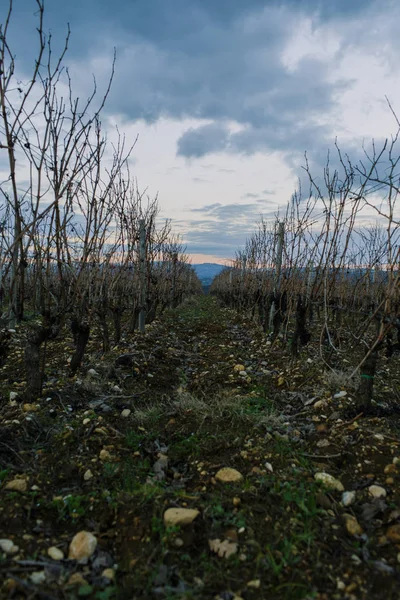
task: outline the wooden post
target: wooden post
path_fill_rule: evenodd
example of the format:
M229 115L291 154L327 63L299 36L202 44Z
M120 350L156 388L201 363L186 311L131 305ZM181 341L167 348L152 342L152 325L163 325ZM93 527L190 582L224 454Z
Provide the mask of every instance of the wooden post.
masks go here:
M176 294L176 276L178 257L178 253L174 252L172 256L172 284L171 293L172 299L171 297L172 308L176 308L177 303Z
M139 267L140 289L139 307L138 326L140 332L145 333L146 309L146 224L144 219L141 219L139 223Z
M245 291L244 293L245 282L245 278L247 262L247 258L245 255L242 260L241 278L240 291L241 298L240 299L240 304L242 310L244 306Z
M274 285L273 294L274 298L271 304L269 319L269 331L272 331L274 327L274 320L275 314L277 310L276 302L279 291L281 275L283 255L284 239L285 228L284 222L278 222L278 236L276 248L275 259L275 268Z
M278 238L277 242L276 265L275 276L274 289L275 293L279 293L281 275L283 255L284 239L285 230L285 226L284 222L278 222Z

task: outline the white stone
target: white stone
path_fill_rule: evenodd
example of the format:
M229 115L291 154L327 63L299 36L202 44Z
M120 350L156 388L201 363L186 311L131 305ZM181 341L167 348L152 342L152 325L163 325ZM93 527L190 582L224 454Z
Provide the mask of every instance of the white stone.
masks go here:
M76 560L79 562L86 561L94 552L97 546L97 539L92 533L85 531L80 531L75 535L70 544L69 549L69 553L68 558Z
M63 551L58 548L54 546L53 546L49 548L48 548L47 552L48 556L54 560L60 560L64 559L64 555Z
M9 539L0 539L0 550L7 554L13 554L19 551L19 547L15 545L13 541Z
M107 568L103 570L102 575L104 577L112 581L115 579L115 570L112 568Z
M233 482L237 482L243 480L243 476L240 472L235 469L227 467L221 469L216 473L215 478L217 480L221 482L227 482L225 483Z
M36 571L30 574L29 578L35 585L39 585L45 582L46 580L46 575L44 570L42 571Z
M271 463L267 462L266 461L264 465L267 470L272 473L273 472L273 468Z
M8 490L14 491L23 492L27 491L27 481L24 479L15 479L10 481L6 483L5 489Z
M344 491L342 495L342 502L343 506L347 507L353 504L356 498L356 492L354 491Z
M321 399L314 403L313 408L316 409L322 408L326 406L326 401Z
M347 396L347 391L341 391L337 393L333 396L335 399L339 399Z
M83 477L85 481L88 481L93 478L93 474L89 468L84 474L84 476Z
M388 495L387 494L386 490L382 487L377 485L370 485L368 489L370 495L375 498L384 498Z
M125 418L129 417L130 413L131 415L131 410L127 408L125 409L123 409L121 413L121 417Z
M344 487L342 483L331 475L327 473L323 472L319 472L314 475L314 479L322 483L327 489L340 491L340 492L344 491Z
M260 579L254 579L256 580L252 580L247 583L247 587L255 589L259 589L261 584L261 583Z
M200 513L197 509L177 508L170 508L165 511L164 516L164 523L167 527L172 526L184 526L192 523L197 517Z

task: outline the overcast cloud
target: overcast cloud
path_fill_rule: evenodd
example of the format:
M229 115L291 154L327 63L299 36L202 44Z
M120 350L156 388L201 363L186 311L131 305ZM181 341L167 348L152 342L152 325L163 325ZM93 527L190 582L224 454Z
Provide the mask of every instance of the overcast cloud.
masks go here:
M88 94L91 73L95 74L100 88L104 89L110 69L114 46L117 50L116 77L106 109L106 125L117 125L133 140L139 132L134 166L141 185L159 196L163 216L171 217L188 242L188 252L229 258L262 213L271 214L288 201L302 170L306 150L315 176L322 175L328 148L332 148L336 136L341 147L357 160L362 156L362 143L375 137L378 143L396 129L385 99L385 94L399 110L400 3L392 0L287 0L280 2L271 0L72 0L47 0L46 23L56 41L63 39L68 20L73 31L67 60L77 95ZM15 19L11 39L20 71L29 73L34 48L35 0L14 0ZM4 15L4 1L0 9L0 20Z

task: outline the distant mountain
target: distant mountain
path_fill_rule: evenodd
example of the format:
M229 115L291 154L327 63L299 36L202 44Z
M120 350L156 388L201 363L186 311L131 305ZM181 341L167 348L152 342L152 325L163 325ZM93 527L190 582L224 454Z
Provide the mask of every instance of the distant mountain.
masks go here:
M225 268L224 265L213 263L205 263L201 264L194 264L192 265L197 275L203 284L210 284L213 279Z

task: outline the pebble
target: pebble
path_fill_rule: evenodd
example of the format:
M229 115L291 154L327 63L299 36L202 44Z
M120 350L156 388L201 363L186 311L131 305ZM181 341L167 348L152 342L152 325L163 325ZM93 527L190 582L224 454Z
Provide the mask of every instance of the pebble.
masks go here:
M355 536L359 536L363 534L363 531L361 527L356 518L352 515L348 514L344 514L343 517L345 520L345 525L346 529L350 535Z
M273 468L271 463L267 462L265 462L264 465L267 470L272 473L273 472Z
M238 373L245 371L245 369L244 365L238 364L234 366L234 371L236 372L240 372Z
M332 397L335 399L337 399L342 398L347 396L347 391L341 391L337 393Z
M164 523L167 527L172 526L182 526L190 524L195 520L200 513L198 509L178 508L170 508L165 511L164 516Z
M255 589L259 589L261 584L261 583L260 579L254 579L256 580L252 580L247 583L247 587Z
M99 455L100 460L103 461L110 461L111 459L111 455L109 451L103 448L100 452Z
M54 546L50 547L49 547L47 551L48 556L54 560L63 560L64 558L64 552L58 548Z
M84 474L83 478L84 478L85 481L88 481L93 478L93 474L91 470L89 468Z
M342 502L343 506L347 507L353 504L356 498L356 492L354 491L344 491L342 495Z
M43 584L46 580L46 575L44 570L40 571L36 571L32 573L31 573L29 577L33 584L38 585Z
M181 538L177 537L178 538L175 538L173 543L175 547L179 548L183 546L184 545L184 541Z
M18 393L13 391L11 391L9 395L9 400L11 401L15 401L18 397Z
M89 418L85 418L83 421L83 425L85 425L89 424L91 420Z
M322 408L326 406L326 401L324 400L319 400L313 404L313 408L316 409Z
M386 474L390 474L397 473L397 465L392 463L387 465L386 465L384 469L384 473Z
M227 467L224 467L217 472L214 478L218 481L226 483L233 482L237 482L242 480L243 476L240 472L235 469Z
M8 482L5 487L6 490L21 492L25 492L27 489L27 481L24 479L15 479Z
M130 413L131 415L131 410L127 408L125 409L123 409L121 413L121 417L125 418L129 417Z
M395 524L388 528L387 532L386 533L386 537L392 542L398 544L400 544L400 524Z
M9 539L0 539L0 550L7 554L14 554L19 551L19 546L15 545L13 541Z
M77 560L78 562L85 561L93 554L97 546L97 539L92 533L85 531L80 531L75 535L70 544L69 549L69 554L67 558Z
M81 573L73 573L69 578L67 582L67 586L71 586L76 585L86 586L87 585L87 581L86 580Z
M102 575L104 577L112 581L115 579L115 570L112 568L107 568L103 570Z
M87 372L87 376L90 377L94 377L98 376L98 374L96 370L94 369L89 369Z
M321 482L327 489L340 491L340 492L344 491L344 487L342 483L331 475L327 473L323 472L319 472L314 475L314 479Z
M370 495L375 498L384 498L388 495L387 494L386 490L382 487L377 485L370 485L368 489Z

